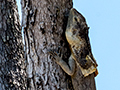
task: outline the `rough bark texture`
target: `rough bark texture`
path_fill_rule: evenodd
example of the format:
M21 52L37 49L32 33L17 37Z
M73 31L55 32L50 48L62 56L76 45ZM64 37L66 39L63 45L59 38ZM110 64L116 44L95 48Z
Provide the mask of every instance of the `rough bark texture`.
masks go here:
M26 76L25 71L25 65L23 57L24 53L23 52L23 46L22 42L21 29L19 21L18 12L15 0L0 0L0 90L25 90L26 84L25 80Z
M28 89L34 90L38 89L43 90L69 90L67 81L68 78L61 68L53 61L50 59L50 55L47 53L49 49L58 49L58 45L59 46L63 47L65 55L64 57L67 58L67 49L68 45L67 44L66 46L64 33L65 31L67 19L66 18L68 14L68 12L72 6L72 1L70 0L32 0L22 0L22 2L23 18L22 25L24 26L25 36L25 47L27 63L27 73L28 79L27 77L28 85Z
M59 46L63 49L64 56L63 57L64 60L67 60L70 55L70 51L65 36L65 30L66 28L68 15L69 11L72 7L72 0L22 0L22 23L24 31L25 45L25 57L27 61L27 70L26 68L27 76L27 89L30 90L74 90L72 85L72 81L70 76L69 76L61 69L59 65L58 65L53 61L51 59L49 53L47 53L49 49L53 49L57 51ZM86 86L94 87L94 81L93 79L94 75L92 75L88 77L87 76L84 83L84 79L83 79L81 87L86 87L86 90L94 90ZM77 88L76 86L76 90L84 90L81 88ZM93 81L93 83L88 83L86 81L90 81L91 82Z

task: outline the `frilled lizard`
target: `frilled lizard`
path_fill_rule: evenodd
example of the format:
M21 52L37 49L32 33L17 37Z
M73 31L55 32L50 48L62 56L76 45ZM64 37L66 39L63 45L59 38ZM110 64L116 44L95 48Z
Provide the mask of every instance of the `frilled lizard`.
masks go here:
M78 75L82 75L79 73L82 73L83 76L86 77L91 74L92 74L93 72L96 77L98 73L97 68L98 65L97 65L96 61L93 56L91 51L90 40L89 42L88 31L89 27L87 26L85 18L75 9L73 7L70 11L68 19L67 27L65 33L67 41L68 41L71 52L71 55L68 60L68 63L67 63L63 60L62 59L62 55L63 54L59 55L60 54L54 51L50 51L51 56L52 54L52 59L55 60L56 63L60 65L63 70L69 75L72 77L72 83L77 85L77 83L81 83L79 79L77 78L81 77ZM74 84L74 88L76 87ZM77 80L79 81L76 81Z

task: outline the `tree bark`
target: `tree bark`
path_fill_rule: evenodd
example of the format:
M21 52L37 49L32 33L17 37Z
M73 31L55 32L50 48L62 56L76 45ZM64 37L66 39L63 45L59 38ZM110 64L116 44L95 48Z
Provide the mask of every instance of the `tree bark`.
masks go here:
M22 0L22 23L25 34L25 52L24 54L22 39L20 22L19 21L18 12L15 0L0 0L0 90L75 90L73 87L71 77L66 74L55 62L51 60L48 50L51 49L58 51L59 47L61 47L64 55L63 56L63 60L68 60L68 59L70 55L71 54L65 37L65 33L67 22L68 15L69 11L72 7L72 0L32 0ZM76 86L76 90L91 90L95 90L95 86L94 75L92 74L84 79L80 79L81 81L81 89ZM24 56L25 54L25 58L24 60ZM26 77L26 73L27 71L27 75ZM25 61L26 58L26 63Z
M22 40L21 29L19 19L18 12L15 0L0 0L0 90L25 90L26 88L26 81L25 64L23 48Z
M25 57L27 61L27 66L26 70L27 74L27 89L30 90L74 90L73 87L71 79L71 77L66 74L60 67L61 66L57 65L54 61L52 61L48 52L49 49L52 49L57 51L60 48L58 47L62 47L63 55L64 53L63 59L66 60L67 60L70 55L70 51L68 46L69 46L66 40L65 35L65 30L66 28L68 15L69 11L72 7L72 0L32 0L22 0L22 23L24 31L25 45ZM84 79L80 79L82 83L81 82L81 87L84 87L84 89L89 90L95 90L94 76L93 74ZM83 88L77 88L76 86L76 90L83 90Z
M66 28L67 20L67 16L69 12L69 11L72 7L72 0L33 0L35 1L29 0L22 0L22 16L23 16L22 20L22 24L24 28L25 34L25 46L27 65L27 73L28 89L35 90L70 90L71 85L69 82L70 76L66 75L62 69L53 61L50 59L50 55L47 53L49 49L58 49L58 46L61 46L64 51L64 58L66 59L70 53L68 53L68 45L66 42L65 36L64 33Z

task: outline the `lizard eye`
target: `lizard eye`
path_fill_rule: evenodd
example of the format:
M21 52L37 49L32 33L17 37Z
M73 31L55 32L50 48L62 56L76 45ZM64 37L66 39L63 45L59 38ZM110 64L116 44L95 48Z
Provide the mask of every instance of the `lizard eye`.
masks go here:
M74 18L77 23L77 18L75 16Z

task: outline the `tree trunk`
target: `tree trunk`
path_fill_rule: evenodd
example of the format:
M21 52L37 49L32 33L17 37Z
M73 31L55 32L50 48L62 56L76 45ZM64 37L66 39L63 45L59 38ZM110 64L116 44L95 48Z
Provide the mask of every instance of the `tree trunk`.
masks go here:
M66 75L62 69L53 61L50 59L50 55L47 53L49 49L58 49L58 46L61 46L64 51L64 58L68 58L68 55L70 55L70 53L68 53L68 45L66 42L65 36L64 33L66 28L67 18L69 11L72 7L72 1L70 0L36 0L32 1L28 0L22 0L22 16L23 16L22 20L22 24L24 28L25 34L25 48L27 64L27 73L28 89L35 90L69 90L71 86L70 87L71 84L70 83L68 84L70 77L71 76Z
M51 60L48 50L51 49L58 51L59 47L62 47L63 55L64 53L63 60L67 60L70 55L70 51L65 36L65 32L69 10L72 8L72 0L22 0L22 23L24 31L25 39L25 59L24 60L24 56L22 40L21 29L18 17L18 13L15 0L0 0L0 90L53 90L74 90L72 84L71 77L66 74L55 62ZM90 88L96 87L95 86L94 81L94 75L89 75L86 79L82 79L82 86L86 88L86 90L94 90ZM77 88L76 86L77 90L84 90L81 88ZM25 60L26 59L26 67L25 64ZM27 72L27 76L26 78L26 74Z
M18 12L15 0L0 0L0 90L25 90L26 86L26 80L25 65L24 58L23 47L22 40L21 29L18 14Z
M50 56L48 52L49 49L52 49L57 51L59 47L63 47L62 48L64 52L62 52L64 56L63 57L64 60L67 60L70 55L70 51L65 36L65 30L66 28L68 15L69 11L72 7L72 0L32 0L22 0L22 23L24 31L25 45L25 55L27 62L27 70L26 68L27 76L27 89L30 90L74 90L73 87L71 79L71 77L66 74L60 67L60 66L50 59ZM82 81L84 86L83 87L87 89L85 90L93 90L93 87L95 87L94 80L94 75L90 75L89 77ZM77 90L84 90L81 88L77 88L76 86ZM88 83L86 81L90 82L89 83L89 85L87 85Z

